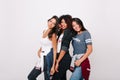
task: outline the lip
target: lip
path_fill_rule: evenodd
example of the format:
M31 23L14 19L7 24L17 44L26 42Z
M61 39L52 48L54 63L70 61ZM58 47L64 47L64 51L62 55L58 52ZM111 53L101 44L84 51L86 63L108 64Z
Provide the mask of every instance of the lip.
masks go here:
M61 27L63 28L66 27L62 25Z

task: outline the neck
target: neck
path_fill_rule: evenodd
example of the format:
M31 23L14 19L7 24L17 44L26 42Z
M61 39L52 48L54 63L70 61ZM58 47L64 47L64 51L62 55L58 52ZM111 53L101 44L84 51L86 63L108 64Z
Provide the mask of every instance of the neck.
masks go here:
M78 31L77 34L80 34L84 31Z

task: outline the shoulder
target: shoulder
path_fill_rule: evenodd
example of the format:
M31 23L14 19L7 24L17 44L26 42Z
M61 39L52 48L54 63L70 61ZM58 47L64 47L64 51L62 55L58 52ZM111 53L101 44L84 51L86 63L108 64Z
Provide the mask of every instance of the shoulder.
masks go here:
M57 34L53 33L52 36L52 38L56 38L57 36Z
M87 31L83 31L83 34L88 35L90 35L90 32L86 30Z
M64 31L64 35L68 36L72 36L72 30L70 29L65 29Z
M52 36L57 36L57 34L55 33L53 33Z
M65 29L64 32L64 34L69 33L72 31L69 29Z
M86 39L91 38L91 33L90 35L89 31L85 31L83 34Z

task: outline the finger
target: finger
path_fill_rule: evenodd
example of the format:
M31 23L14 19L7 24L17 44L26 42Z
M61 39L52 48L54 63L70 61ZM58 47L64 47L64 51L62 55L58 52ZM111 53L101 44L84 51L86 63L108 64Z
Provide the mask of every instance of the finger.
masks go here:
M54 74L54 70L51 74L52 76Z
M59 72L57 67L56 72Z
M74 62L74 65L76 65L76 62Z
M58 70L59 69L55 68L55 71L58 72Z
M52 71L51 73L50 71L50 75L53 75Z
M57 69L55 68L56 73L57 71Z
M59 72L57 68L56 72Z

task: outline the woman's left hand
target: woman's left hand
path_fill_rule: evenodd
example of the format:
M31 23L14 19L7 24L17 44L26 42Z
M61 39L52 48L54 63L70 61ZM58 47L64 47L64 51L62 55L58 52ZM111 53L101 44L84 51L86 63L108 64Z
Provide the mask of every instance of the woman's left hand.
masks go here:
M81 63L80 60L77 60L74 62L75 66L80 66Z

